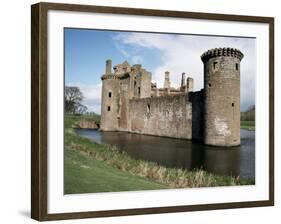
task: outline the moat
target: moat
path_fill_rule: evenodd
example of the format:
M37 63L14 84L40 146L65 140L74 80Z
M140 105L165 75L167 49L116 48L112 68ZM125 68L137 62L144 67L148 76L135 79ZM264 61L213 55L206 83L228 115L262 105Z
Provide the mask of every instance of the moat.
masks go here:
M255 178L255 132L241 129L241 146L227 148L221 147L212 147L187 140L151 136L121 132L101 132L97 130L83 129L76 129L77 134L81 136L86 137L97 143L114 145L128 153L133 158L151 161L167 167L173 167L182 168L190 170L197 168L202 168L207 171L213 173L218 174L238 176L242 178Z

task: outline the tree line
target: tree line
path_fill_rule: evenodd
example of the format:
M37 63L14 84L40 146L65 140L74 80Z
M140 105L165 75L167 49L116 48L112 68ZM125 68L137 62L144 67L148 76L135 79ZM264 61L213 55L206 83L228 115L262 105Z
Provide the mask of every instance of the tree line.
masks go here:
M241 121L255 121L255 105L251 105L253 106L250 106L248 110L244 112L241 112Z

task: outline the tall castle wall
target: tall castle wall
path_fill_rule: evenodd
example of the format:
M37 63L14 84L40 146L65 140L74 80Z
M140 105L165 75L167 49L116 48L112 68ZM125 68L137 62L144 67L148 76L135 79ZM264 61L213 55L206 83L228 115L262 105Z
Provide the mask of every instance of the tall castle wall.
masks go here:
M129 105L131 126L130 132L136 133L170 137L186 139L192 139L192 105L189 101L188 95L184 94L175 95L151 98L134 99L130 100L130 107Z

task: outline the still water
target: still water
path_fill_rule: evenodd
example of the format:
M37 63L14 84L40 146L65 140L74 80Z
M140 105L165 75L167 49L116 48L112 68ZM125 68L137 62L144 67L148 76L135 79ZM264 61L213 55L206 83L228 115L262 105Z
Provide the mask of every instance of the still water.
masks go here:
M81 136L86 137L97 143L114 145L126 152L133 158L152 161L164 166L182 168L190 170L197 168L201 168L205 170L216 174L220 174L254 178L255 176L255 132L241 129L241 145L238 147L225 148L221 147L212 147L186 140L168 138L120 132L101 132L97 130L83 129L76 129L76 132Z

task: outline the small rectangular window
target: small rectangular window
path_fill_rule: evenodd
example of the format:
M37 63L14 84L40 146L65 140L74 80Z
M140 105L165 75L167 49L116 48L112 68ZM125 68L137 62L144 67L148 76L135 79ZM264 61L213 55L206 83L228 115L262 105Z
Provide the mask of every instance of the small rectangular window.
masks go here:
M107 109L109 112L111 110L110 106L108 106Z
M213 69L217 69L218 67L218 62L214 62L213 65Z
M138 87L138 94L140 94L140 87Z
M239 68L239 66L237 62L235 65L236 66L236 70L240 69Z
M112 94L110 91L108 94L109 99L110 97L111 99Z

